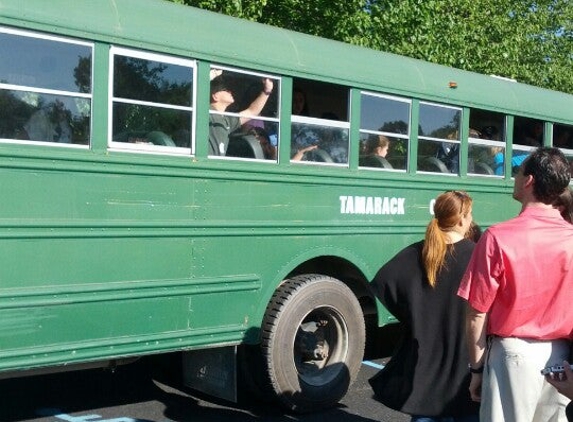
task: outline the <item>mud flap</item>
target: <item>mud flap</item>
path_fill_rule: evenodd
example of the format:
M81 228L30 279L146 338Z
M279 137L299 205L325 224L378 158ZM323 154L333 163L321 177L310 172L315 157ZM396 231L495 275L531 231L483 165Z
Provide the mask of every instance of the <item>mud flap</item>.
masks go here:
M203 393L232 402L237 402L237 379L236 362L237 346L229 346L227 347L214 348L183 352L183 378L185 386Z

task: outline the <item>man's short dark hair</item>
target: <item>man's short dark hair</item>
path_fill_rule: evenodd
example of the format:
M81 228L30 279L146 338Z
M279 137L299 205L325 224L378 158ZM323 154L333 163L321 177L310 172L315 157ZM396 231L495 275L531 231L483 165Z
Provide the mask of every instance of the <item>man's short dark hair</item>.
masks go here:
M533 191L536 199L541 202L547 204L551 204L555 202L559 196L569 185L571 178L571 173L569 164L564 154L559 149L552 147L539 147L532 152L526 159L523 164L523 175L532 175L534 180Z
M225 91L230 89L230 86L227 80L221 75L219 75L212 80L210 84L210 94L212 95L216 93L221 91Z

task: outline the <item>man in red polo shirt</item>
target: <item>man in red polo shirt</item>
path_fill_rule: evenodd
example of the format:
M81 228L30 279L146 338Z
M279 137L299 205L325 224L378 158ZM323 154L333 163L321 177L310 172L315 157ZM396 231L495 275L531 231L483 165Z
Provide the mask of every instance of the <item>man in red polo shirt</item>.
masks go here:
M522 210L517 217L489 228L482 236L475 249L457 294L468 301L467 330L472 377L470 392L474 400L481 401L480 420L487 422L529 422L566 421L564 410L567 402L540 374L540 369L553 364L559 364L569 357L573 335L573 307L571 301L573 290L573 226L564 220L551 203L567 188L571 178L569 165L562 152L555 148L541 147L532 152L522 164L515 178L513 197L522 203Z

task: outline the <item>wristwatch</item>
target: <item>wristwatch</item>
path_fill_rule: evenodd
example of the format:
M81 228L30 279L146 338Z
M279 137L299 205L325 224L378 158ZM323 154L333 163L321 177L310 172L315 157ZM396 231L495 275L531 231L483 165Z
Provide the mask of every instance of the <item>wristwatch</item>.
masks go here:
M472 364L468 364L468 366L470 373L475 374L479 374L483 373L484 367L483 363L479 368L474 368L470 365Z

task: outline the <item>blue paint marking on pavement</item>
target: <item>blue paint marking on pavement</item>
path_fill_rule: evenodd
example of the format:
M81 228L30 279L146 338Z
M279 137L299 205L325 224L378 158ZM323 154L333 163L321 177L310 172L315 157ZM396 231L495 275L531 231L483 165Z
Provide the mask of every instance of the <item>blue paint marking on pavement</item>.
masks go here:
M374 362L368 361L363 361L362 363L365 365L373 367L377 369L382 369L386 366L384 365L378 364Z
M56 418L61 421L68 422L151 422L153 421L139 419L135 419L127 417L122 417L110 419L102 419L102 416L96 414L75 416L70 415L62 413L57 409L38 409L37 414L44 416L52 416Z

